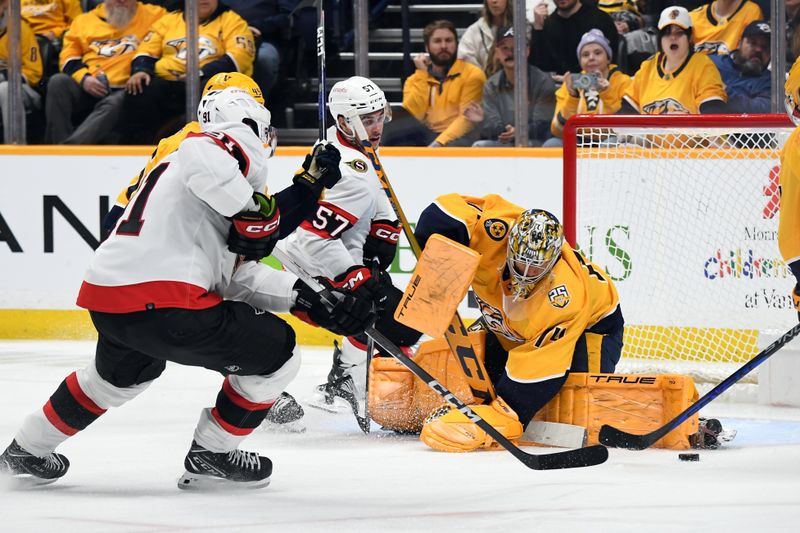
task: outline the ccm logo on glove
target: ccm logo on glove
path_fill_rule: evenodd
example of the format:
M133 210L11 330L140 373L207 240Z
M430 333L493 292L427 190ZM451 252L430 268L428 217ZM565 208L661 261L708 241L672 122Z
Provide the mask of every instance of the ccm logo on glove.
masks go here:
M274 232L279 228L280 220L278 217L277 219L263 223L252 224L248 223L250 221L239 219L234 219L234 223L238 232L254 238L258 238L267 236Z
M395 243L399 241L400 234L399 229L392 226L388 226L375 224L373 226L371 234L375 237L383 240Z

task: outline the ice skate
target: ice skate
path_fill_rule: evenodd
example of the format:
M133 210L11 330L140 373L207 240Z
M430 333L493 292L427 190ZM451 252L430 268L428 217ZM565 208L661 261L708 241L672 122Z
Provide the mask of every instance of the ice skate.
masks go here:
M222 490L263 488L269 484L272 471L272 463L270 459L255 452L249 452L236 449L229 452L216 453L203 448L193 441L184 463L186 470L178 482L178 488L189 490Z
M46 485L54 482L65 474L69 467L69 462L65 456L56 453L52 453L44 457L38 457L31 454L18 445L15 439L0 456L0 475L11 476L18 485Z
M302 407L293 396L284 391L278 398L270 409L261 427L266 430L271 431L284 431L294 433L298 433L305 432L306 428L305 424L303 420L304 415L304 411Z
M308 404L312 407L330 412L346 412L352 409L350 401L346 398L346 394L342 391L341 382L344 377L347 367L341 363L341 358L342 352L337 341L334 341L333 363L328 375L326 383L316 386L312 395L308 400Z
M698 431L689 437L691 446L696 449L716 449L720 447L724 444L733 440L738 432L734 429L724 430L720 421L716 419L708 419L700 417L698 423Z

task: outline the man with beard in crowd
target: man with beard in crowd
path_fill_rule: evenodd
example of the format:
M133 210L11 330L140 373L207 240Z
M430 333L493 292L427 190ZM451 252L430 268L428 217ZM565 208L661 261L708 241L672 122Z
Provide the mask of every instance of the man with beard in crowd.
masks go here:
M402 111L386 127L382 144L390 146L470 146L476 139L473 133L474 125L463 114L471 103L480 103L486 77L480 68L456 58L457 44L457 34L454 24L447 20L438 20L427 25L422 32L426 53L419 54L413 59L417 70L404 83Z
M167 13L164 8L131 0L107 0L91 11L76 17L65 34L60 59L61 72L53 76L49 82L45 109L46 121L45 141L49 144L98 144L116 140L108 134L113 130L119 118L125 92L124 87L129 78L134 52L154 22Z
M709 55L719 70L728 95L728 100L725 110L729 113L769 113L771 101L771 74L767 68L770 62L770 42L771 32L769 24L763 20L751 22L745 29L737 49L727 55Z

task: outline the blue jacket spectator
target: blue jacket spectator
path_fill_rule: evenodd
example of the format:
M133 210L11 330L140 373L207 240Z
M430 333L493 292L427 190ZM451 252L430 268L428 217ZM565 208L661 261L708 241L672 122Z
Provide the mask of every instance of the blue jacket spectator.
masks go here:
M740 43L739 48L728 55L713 55L709 56L719 70L728 95L728 101L726 107L726 112L733 113L769 113L771 100L771 76L767 67L770 62L770 27L766 21L754 21L745 28Z

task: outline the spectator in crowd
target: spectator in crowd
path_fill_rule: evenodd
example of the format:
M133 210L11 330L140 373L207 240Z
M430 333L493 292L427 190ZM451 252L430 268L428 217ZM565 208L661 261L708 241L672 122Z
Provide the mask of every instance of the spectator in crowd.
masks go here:
M644 26L642 18L639 14L624 9L620 9L610 13L620 37L620 46L617 59L620 69L627 74L633 74L640 66L643 61L657 52L657 35L654 28Z
M476 139L472 132L475 126L463 114L470 103L480 102L486 77L478 67L456 58L457 42L456 28L451 21L437 20L427 25L422 32L426 53L417 55L414 59L416 70L405 82L403 90L403 104L398 117L386 125L382 144L390 146L470 146Z
M20 0L22 17L30 26L35 34L43 36L52 42L59 42L63 34L73 20L82 13L80 0Z
M185 108L185 82L187 70L186 27L183 11L177 10L159 19L154 25L136 51L126 89L124 112L127 141L131 144L154 144L161 137L172 134L184 124L183 115ZM217 0L198 0L198 7L200 24L198 28L198 40L200 63L200 91L209 78L220 72L240 72L248 76L252 75L255 52L253 36L244 19ZM179 115L180 121L169 122Z
M771 74L767 68L770 62L770 42L771 32L769 24L765 21L754 21L745 28L738 48L727 55L712 55L712 60L720 72L728 97L726 112L733 113L769 113L771 108Z
M295 7L299 4L299 0L263 0L259 1L245 0L223 0L224 4L232 9L246 21L254 37L256 54L253 71L253 78L265 93L269 93L270 89L275 85L279 72L280 53L278 45L284 39L284 35L290 23L290 15Z
M56 74L49 80L45 108L45 142L51 144L94 144L117 141L109 136L118 122L124 95L124 87L130 76L130 70L134 52L153 24L167 12L161 7L132 0L107 0L90 12L77 16L64 36L63 48L60 55L61 73Z
M464 112L467 119L480 125L481 140L475 142L472 146L513 146L515 139L514 73L515 67L513 27L499 27L495 42L495 56L502 69L491 76L484 85L482 106L476 103L470 104ZM547 128L555 106L555 84L550 75L527 63L527 56L519 62L523 66L528 66L528 146L540 146L547 135Z
M479 67L488 76L494 73L494 59L492 55L492 46L495 41L495 35L499 28L512 25L512 5L506 0L484 0L480 18L466 29L460 40L458 47L458 58Z
M786 23L785 27L786 49L786 67L788 71L795 61L797 57L800 57L800 0L786 0L785 5Z
M612 14L616 12L623 11L639 14L639 12L636 0L597 0L597 7L601 10L607 13Z
M612 52L616 52L619 39L614 22L610 16L592 4L583 4L581 0L555 0L556 9L554 15L548 15L548 4L544 0L534 8L533 36L531 62L542 70L559 73L567 71L577 72L581 69L574 52L583 34L594 28L599 29L609 41Z
M659 38L659 52L653 57L644 62L625 93L622 109L623 113L658 114L678 114L721 113L727 98L719 72L707 55L693 52L692 44L692 20L685 8L673 5L663 11L658 22Z
M577 54L581 67L580 75L566 73L563 79L563 83L556 93L556 109L549 127L554 137L546 141L544 146L562 146L562 132L567 120L574 114L614 114L621 108L623 95L632 81L631 77L621 71L611 61L612 56L609 42L599 30L593 29L583 35L577 49ZM596 75L587 79L581 75Z
M21 30L19 50L21 59L23 104L26 111L41 108L41 97L35 88L41 79L43 69L36 39L32 29L24 18L21 22ZM8 24L9 16L9 0L0 0L0 113L6 140L9 136L8 132L10 121L8 105L8 95L9 91L8 74L10 55ZM22 134L25 139L25 129Z
M711 54L727 54L738 45L744 28L751 22L765 18L760 8L757 4L749 0L715 0L710 3L694 9L690 14L693 23L694 43L695 51Z

